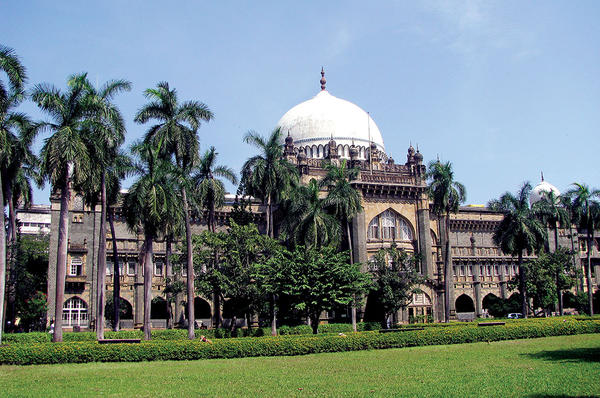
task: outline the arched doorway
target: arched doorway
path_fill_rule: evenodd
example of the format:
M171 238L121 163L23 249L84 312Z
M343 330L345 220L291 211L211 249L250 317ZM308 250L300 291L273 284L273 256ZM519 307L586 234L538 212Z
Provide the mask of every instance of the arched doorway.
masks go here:
M119 320L129 320L133 319L132 306L130 302L120 296L119 303ZM113 297L109 295L106 300L105 311L106 319L110 320L114 320L114 316Z
M482 303L482 308L488 312L488 314L494 317L501 317L506 316L505 304L505 300L499 297L492 293L489 293L483 298Z
M408 307L408 319L410 323L433 322L433 316L431 299L429 295L423 291L419 293L413 293L412 300Z
M457 313L461 313L474 312L475 310L474 303L472 299L472 298L465 294L462 294L456 299L455 304L456 311Z
M194 300L194 315L196 319L211 319L211 309L210 305L207 301L200 297L195 297Z
M87 304L83 300L78 297L73 297L65 301L63 308L63 312L62 317L64 327L70 327L77 326L84 327L88 325L88 315Z

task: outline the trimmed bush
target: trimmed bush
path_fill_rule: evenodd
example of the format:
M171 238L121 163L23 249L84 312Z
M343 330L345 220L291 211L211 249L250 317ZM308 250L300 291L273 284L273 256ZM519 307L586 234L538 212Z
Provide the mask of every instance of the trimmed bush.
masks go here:
M209 342L177 340L157 340L135 344L113 344L103 345L90 341L55 343L11 344L0 347L0 364L36 364L98 362L124 362L166 360L188 360L218 358L233 358L257 356L269 356L302 355L314 353L334 352L430 345L453 344L487 341L492 341L590 333L600 333L600 321L592 320L561 320L556 321L516 323L482 328L473 327L431 328L415 331L403 331L387 333L369 332L352 333L344 336L333 335L311 336L288 336L256 338L234 338Z

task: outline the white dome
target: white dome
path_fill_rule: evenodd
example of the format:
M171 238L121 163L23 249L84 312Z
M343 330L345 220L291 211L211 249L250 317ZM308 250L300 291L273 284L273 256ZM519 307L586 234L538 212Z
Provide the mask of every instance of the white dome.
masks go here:
M369 114L353 103L333 96L327 90L322 90L313 98L297 105L284 114L277 124L281 129L282 141L289 134L293 139L295 145L300 147L316 145L326 146L332 138L338 146L349 146L353 144L367 148L372 141L381 151L385 150L381 134L377 126Z
M540 183L531 190L529 201L530 199L530 204L534 204L541 200L543 196L552 191L557 198L560 194L560 191L553 185L542 179Z

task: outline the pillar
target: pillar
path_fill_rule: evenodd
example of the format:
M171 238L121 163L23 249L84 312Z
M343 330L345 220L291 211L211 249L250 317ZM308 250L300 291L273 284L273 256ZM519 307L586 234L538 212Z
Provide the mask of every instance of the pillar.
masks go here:
M422 273L425 278L429 278L433 277L434 271L434 266L432 256L432 245L430 229L430 223L429 210L425 208L417 210L417 223L419 247L422 258Z

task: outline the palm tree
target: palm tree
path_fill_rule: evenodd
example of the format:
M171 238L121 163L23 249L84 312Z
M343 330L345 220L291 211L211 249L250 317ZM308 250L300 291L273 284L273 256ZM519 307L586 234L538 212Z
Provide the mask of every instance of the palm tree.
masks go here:
M245 162L242 168L241 183L244 193L262 200L267 209L267 235L272 238L274 234L273 216L275 207L288 197L293 186L297 185L298 179L298 172L294 165L283 158L283 148L281 144L281 133L279 127L266 139L250 130L244 137L244 141L258 148L261 153L252 157Z
M530 207L529 198L532 187L527 181L521 188L516 196L507 191L499 199L490 201L487 206L493 210L502 212L504 217L494 234L493 239L503 252L518 257L519 279L519 289L521 296L522 313L526 318L528 314L528 304L525 269L523 265L523 257L525 252L530 255L542 249L547 238L547 232L543 223L539 221L535 210Z
M267 236L274 238L274 227L273 216L275 207L288 197L292 187L296 186L298 181L298 172L294 165L283 158L283 148L281 144L281 133L278 127L271 134L267 139L250 130L244 137L244 141L258 148L261 153L250 158L243 164L241 175L241 186L243 194L259 198L266 207L266 222ZM271 303L271 335L277 335L276 324L275 294L272 294L270 299Z
M54 190L60 190L61 202L60 206L59 227L56 273L55 316L54 342L62 341L62 310L63 306L67 257L68 231L68 207L72 181L78 186L90 176L90 159L83 135L85 130L92 128L95 121L90 118L99 110L96 102L89 94L89 85L85 73L70 77L68 81L68 87L65 93L50 85L36 85L32 93L32 100L54 120L50 122L42 122L41 127L50 130L53 134L45 142L41 151L41 167L44 178L50 181Z
M450 162L442 163L439 160L430 162L427 177L430 181L428 188L428 192L429 196L432 201L432 211L438 216L438 220L443 219L444 223L443 233L444 257L444 279L445 321L449 323L450 315L450 290L453 280L451 249L451 242L449 237L450 227L450 214L458 212L460 206L466 199L466 189L462 184L454 180L454 173Z
M195 321L194 312L194 283L191 223L189 215L189 203L187 195L188 186L187 181L192 169L196 163L199 145L197 134L197 130L203 120L207 122L213 119L213 114L205 104L197 101L189 101L179 104L176 89L170 89L168 83L160 82L156 88L145 90L145 96L150 102L142 107L135 116L135 121L142 124L155 119L158 123L152 126L146 135L145 141L164 142L161 154L165 158L174 155L177 166L181 169L182 179L180 186L185 222L187 283L188 339L195 339L194 325Z
M336 246L340 240L340 233L341 229L338 220L331 214L327 213L326 201L320 197L320 193L323 186L323 180L319 183L314 178L309 181L308 185L303 185L296 187L290 201L288 213L283 225L283 229L291 236L295 244L303 245L308 248L318 248L329 245Z
M325 167L327 174L324 179L324 184L328 186L328 193L325 202L326 207L332 209L333 213L338 219L346 232L346 237L350 254L350 264L354 264L353 247L350 231L350 225L355 216L362 211L361 196L356 188L352 187L351 182L357 178L360 171L357 167L351 168L347 167L346 159L343 159L339 167L331 163L326 164ZM356 303L353 299L351 315L353 331L357 331L356 322Z
M210 147L199 160L199 164L195 173L192 177L195 187L195 196L199 203L199 207L207 211L207 224L211 232L216 232L216 224L215 209L223 207L225 199L225 188L223 182L216 177L224 178L233 184L237 184L237 178L233 170L226 166L217 166L215 163L218 154L214 147ZM217 328L221 322L220 307L220 292L213 292L215 312L214 316L215 320L214 324Z
M547 192L543 192L540 201L533 205L537 207L541 217L541 220L553 230L554 236L554 253L559 249L559 236L558 232L559 228L568 225L570 222L568 211L562 205L560 198L552 191ZM560 269L556 276L556 283L559 313L561 315L563 315L563 302L560 273Z
M579 229L585 229L587 234L587 260L585 269L587 284L589 307L590 315L593 315L593 293L591 275L591 252L594 241L594 230L600 226L600 204L597 199L600 198L600 190L592 189L585 184L578 183L574 183L574 188L567 192L565 196L571 199L572 205L574 212L574 220Z
M20 61L12 49L0 45L0 71L6 73L8 80L8 87L4 81L0 80L0 162L4 163L5 159L8 155L6 150L9 146L9 137L17 126L11 111L19 102L23 95L23 86L27 78L25 70ZM4 197L2 176L0 172L0 201L2 208L0 219L0 314L0 342L1 344L3 330L5 285L6 275L6 237L4 211Z
M161 143L157 146L147 143L135 145L132 149L139 159L136 165L136 173L140 177L132 185L124 198L124 211L127 224L131 231L137 232L141 228L144 234L144 319L143 324L145 340L151 340L151 332L150 317L151 313L153 261L153 243L164 229L171 203L169 199L177 195L177 170L170 162L163 159L159 156L161 149Z
M97 278L96 332L98 341L104 338L106 258L106 230L107 206L106 171L114 161L119 149L125 138L125 125L121 113L112 100L117 93L131 90L131 83L124 80L110 80L98 89L94 88L91 83L87 82L87 93L97 106L97 112L92 116L95 121L91 128L86 130L83 138L92 162L90 166L91 177L85 181L82 189L88 193L94 206L99 193L101 205L99 236Z

